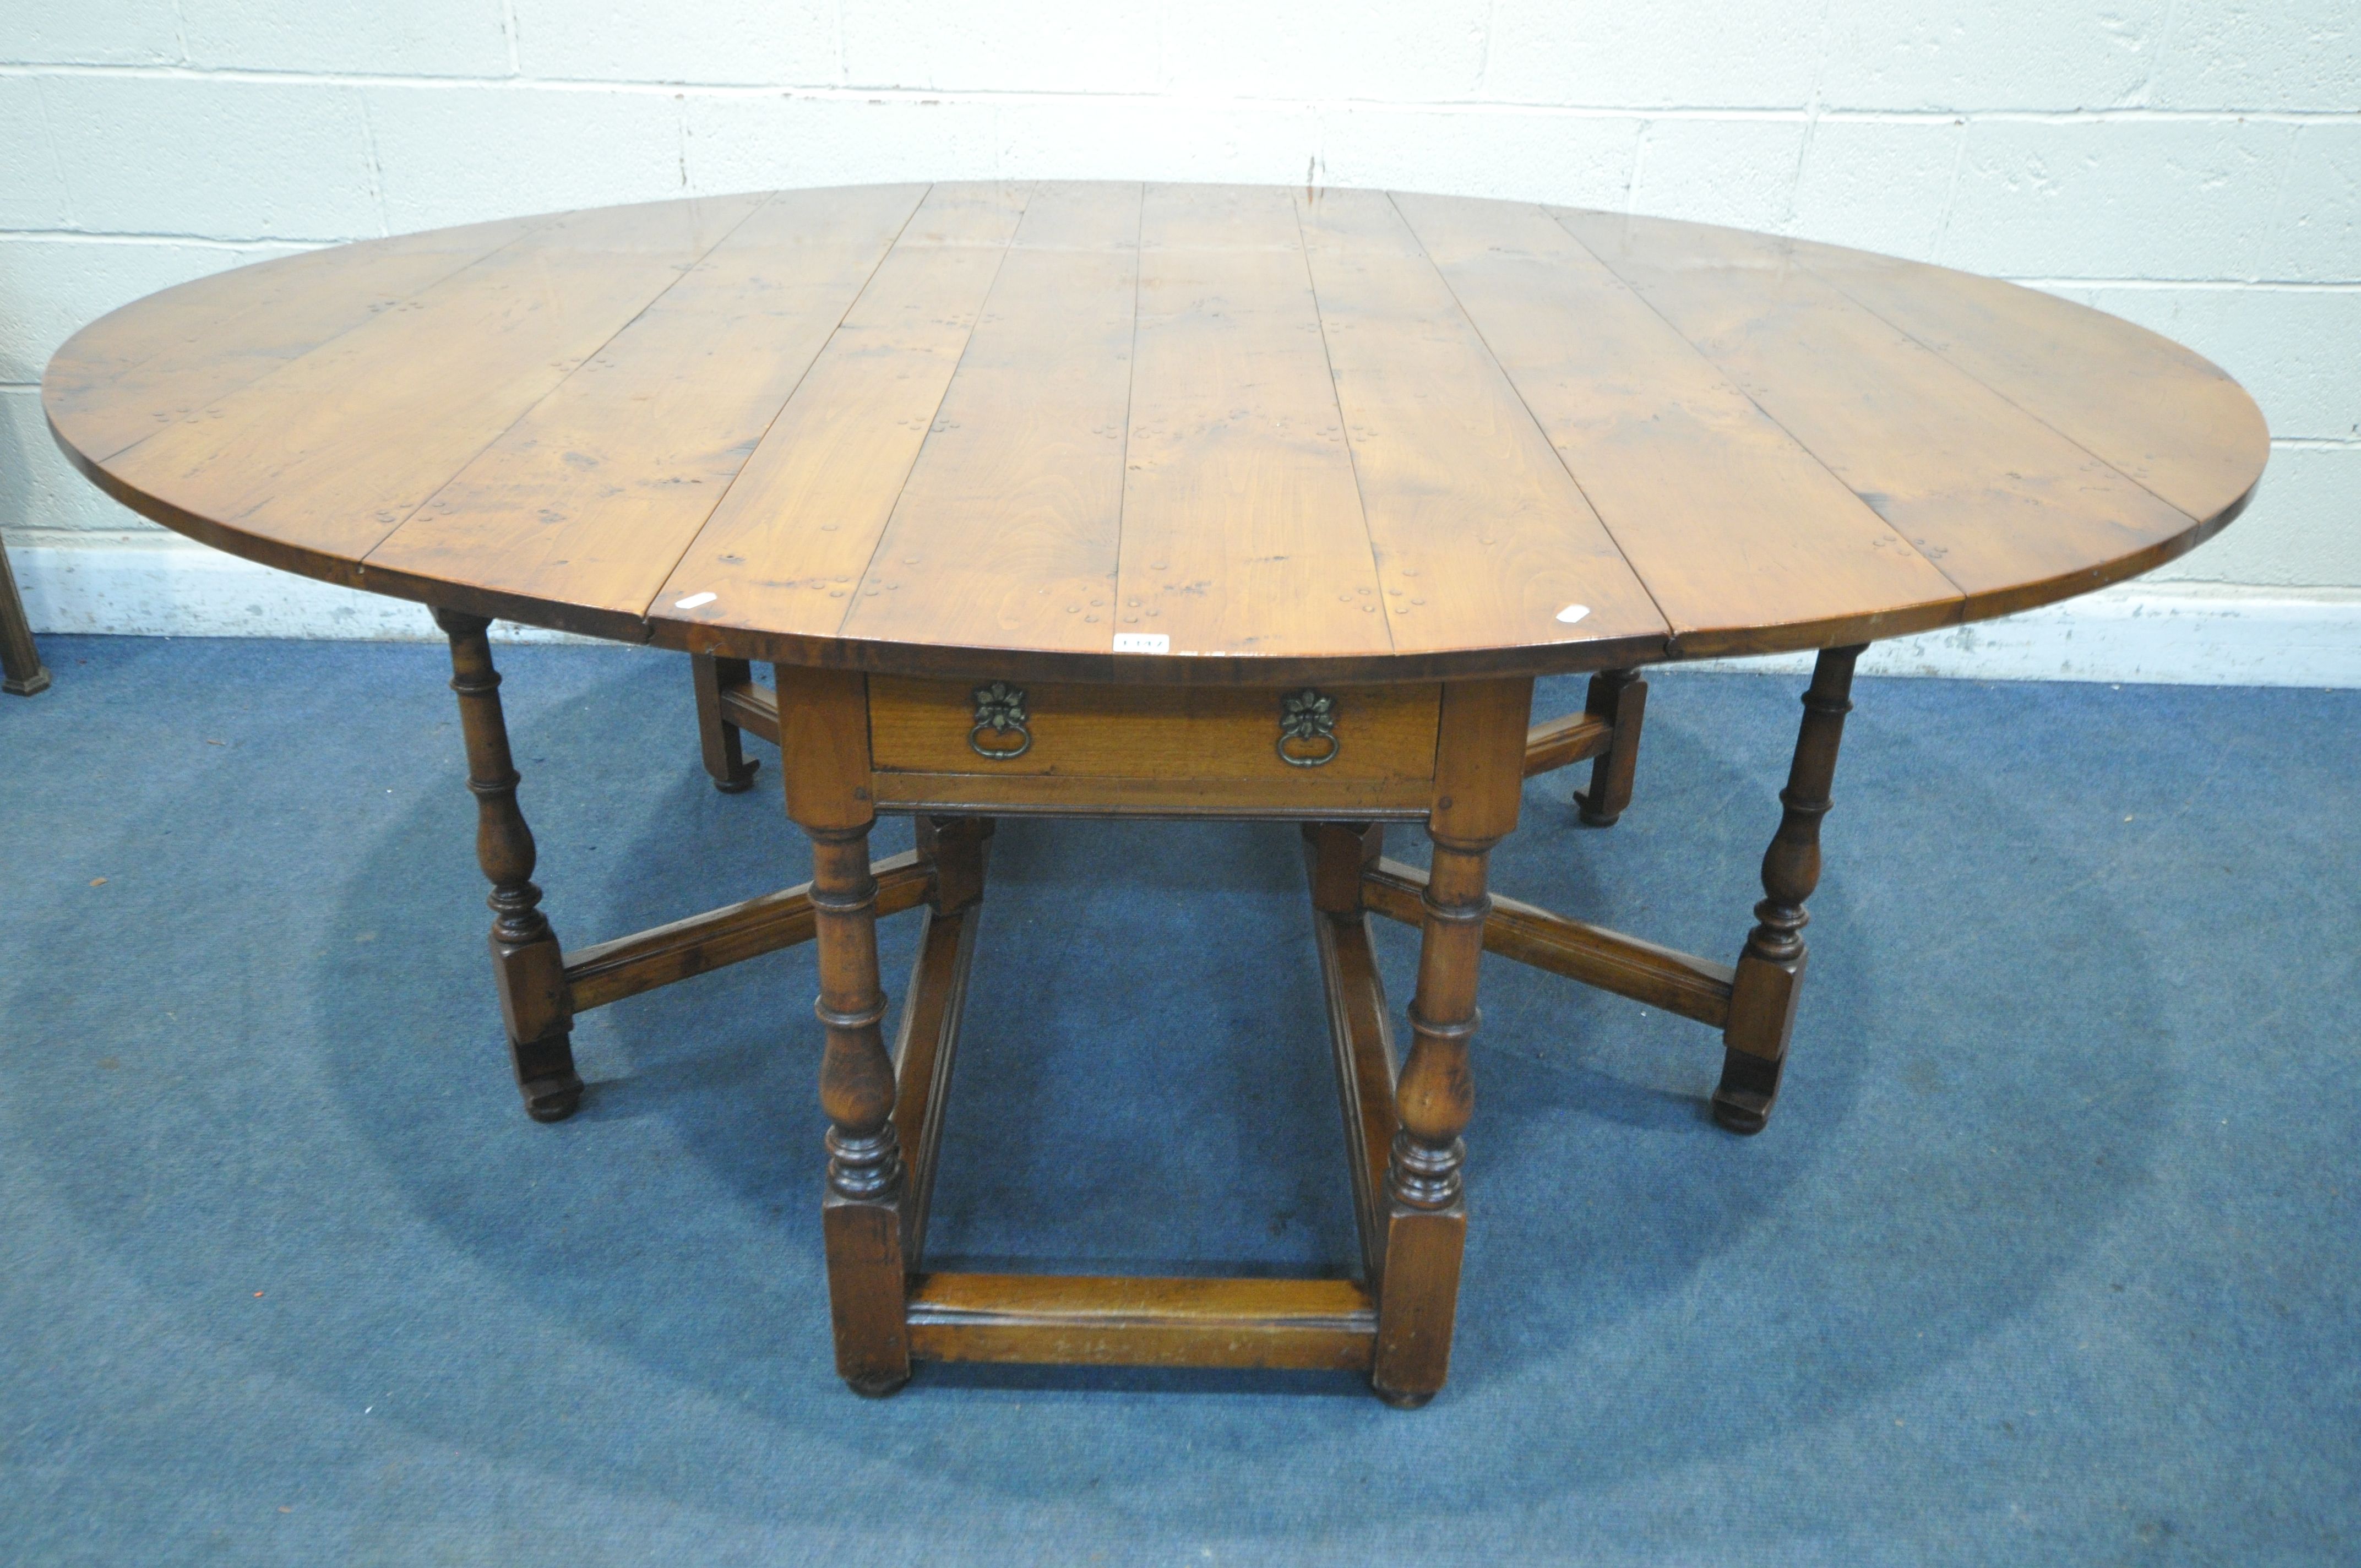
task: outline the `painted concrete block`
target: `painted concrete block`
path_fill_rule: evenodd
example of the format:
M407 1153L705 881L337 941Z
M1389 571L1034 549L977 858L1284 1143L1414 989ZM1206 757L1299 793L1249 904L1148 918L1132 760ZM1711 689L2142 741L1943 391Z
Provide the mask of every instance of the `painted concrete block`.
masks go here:
M13 63L128 64L146 65L176 63L181 58L174 0L0 0L0 61Z
M1197 0L1170 12L1161 26L1160 71L1163 90L1186 95L1414 102L1462 100L1477 94L1484 67L1486 0L1426 0L1410 5L1274 5L1268 0Z
M2287 280L2361 281L2361 123L2308 123L2297 130L2294 153L2277 208L2257 214L2257 226L2265 231L2258 270L2264 279Z
M1807 238L1921 260L1933 258L1940 243L1964 143L1964 125L1955 118L1897 120L1822 119L1813 126L1805 146L1794 203L1792 232Z
M354 89L336 85L137 76L65 75L42 82L51 133L71 196L75 226L104 232L192 235L230 239L339 239L380 232L360 102Z
M505 76L511 59L500 0L305 0L301 5L256 0L179 0L189 61L204 68L431 76Z
M1874 644L1859 664L1862 674L1998 680L2056 680L2351 688L2361 684L2361 594L2328 589L2296 595L2258 588L2159 582L2147 578L2009 617ZM1747 662L1762 668L1775 661Z
M996 5L970 0L857 0L843 6L842 81L854 87L1080 93L1109 95L1154 92L1159 84L1159 29L1135 9L1082 0L1012 0Z
M2268 586L2361 587L2361 446L2313 447L2277 445L2249 510L2213 541L2150 575L2149 581L2195 581Z
M703 194L795 187L905 181L989 179L998 176L994 152L994 108L985 102L954 99L929 103L901 97L873 100L843 97L714 95L691 95L682 102L684 162L692 192Z
M162 241L101 241L0 236L0 383L36 383L51 354L74 332L106 313L157 291L246 263L292 253L291 247L224 247Z
M2274 436L2282 439L2361 440L2361 291L2259 287L2116 287L2060 285L2051 291L2144 325L2213 359L2241 382L2260 404Z
M668 198L687 193L680 133L680 101L673 93L649 91L571 90L522 84L512 86L371 86L364 89L381 176L388 228L397 233L544 211Z
M1323 113L1322 174L1335 184L1519 199L1620 211L1627 206L1642 121L1638 116L1354 105Z
M29 618L38 633L110 632L132 629L144 635L187 636L309 637L345 640L430 641L440 637L425 607L272 570L159 532L94 537L77 549L13 543L9 553ZM494 623L495 641L573 641L561 634L529 629L522 637L506 622Z
M9 540L21 543L35 536L64 536L112 531L144 531L154 527L103 494L71 466L49 433L36 387L0 387L0 521Z
M1317 177L1322 120L1314 112L1298 104L1142 98L1014 97L996 101L992 109L993 168L1011 178L1138 178L1179 181L1300 184Z
M1633 212L1769 231L1781 230L1789 218L1805 131L1799 119L1658 119L1649 122L1640 139L1631 203Z
M2172 8L2170 0L2114 0L2102 5L2063 6L2022 0L1964 5L1957 0L1832 0L1828 17L1827 63L1819 89L1823 104L1833 109L2058 111L2117 107L2143 103Z
M2147 99L2152 106L2234 110L2300 110L2361 113L2361 10L2349 0L2211 0L2178 6Z
M54 148L42 99L45 82L32 76L0 76L0 145L9 155L0 159L0 225L19 228L54 228L69 226L71 207L66 182Z
M1673 0L1641 6L1623 0L1499 0L1492 9L1483 82L1484 97L1518 102L1614 108L1802 108L1810 99L1821 52L1818 8L1795 5L1728 5L1707 0Z
M524 75L535 78L695 83L826 86L840 81L840 38L832 0L611 0L590 5L579 0L512 0L518 62Z
M1971 120L1952 211L1938 259L1967 269L2021 277L2202 279L2252 277L2298 131L2290 123L2254 121L2098 121L2056 122Z

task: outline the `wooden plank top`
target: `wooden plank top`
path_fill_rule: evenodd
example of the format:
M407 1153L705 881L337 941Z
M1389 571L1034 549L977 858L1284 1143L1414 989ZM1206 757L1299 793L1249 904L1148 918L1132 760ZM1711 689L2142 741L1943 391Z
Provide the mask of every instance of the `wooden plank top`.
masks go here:
M220 548L320 578L487 615L726 655L913 674L1199 684L1382 681L1565 671L1848 643L2011 612L2136 575L2191 547L2237 515L2264 467L2268 436L2250 398L2214 366L2128 323L2011 285L1883 257L1704 225L1505 202L1357 191L1115 183L960 183L793 191L553 214L324 250L183 284L94 322L58 352L43 382L51 431L82 472L135 510Z

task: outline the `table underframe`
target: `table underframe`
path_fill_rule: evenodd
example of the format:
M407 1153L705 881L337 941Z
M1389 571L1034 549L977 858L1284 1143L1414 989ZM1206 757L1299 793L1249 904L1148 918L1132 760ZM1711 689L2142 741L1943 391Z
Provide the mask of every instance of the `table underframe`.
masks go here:
M1383 857L1384 821L1339 820L1283 790L1213 813L1091 795L1068 779L996 807L1061 815L1250 816L1300 819L1361 1251L1359 1278L1122 1277L930 1272L923 1266L928 1208L988 869L991 816L919 806L916 850L872 862L867 839L877 811L863 676L780 665L775 693L756 685L742 662L693 659L707 767L725 791L752 783L741 730L780 744L790 815L813 839L813 882L587 948L563 950L543 911L483 617L437 610L449 637L494 922L489 943L515 1075L530 1115L547 1122L571 1115L584 1092L570 1053L572 1019L593 1008L807 940L818 943L829 1179L823 1214L838 1371L856 1392L882 1396L907 1381L913 1361L1356 1370L1389 1404L1423 1405L1446 1378L1467 1216L1462 1184L1479 953L1487 950L1717 1027L1726 1048L1712 1114L1732 1132L1760 1131L1775 1102L1806 957L1801 933L1819 870L1818 840L1860 646L1823 651L1814 671L1753 926L1731 966L1488 893L1488 851L1513 828L1524 777L1590 760L1591 789L1576 797L1586 823L1610 825L1629 801L1647 688L1635 671L1594 675L1585 712L1529 728L1530 679L1444 684L1431 800L1414 814L1434 843L1431 872ZM1372 916L1418 927L1422 939L1408 1056L1400 1055L1369 935ZM889 1048L874 921L914 909L922 916L917 957Z

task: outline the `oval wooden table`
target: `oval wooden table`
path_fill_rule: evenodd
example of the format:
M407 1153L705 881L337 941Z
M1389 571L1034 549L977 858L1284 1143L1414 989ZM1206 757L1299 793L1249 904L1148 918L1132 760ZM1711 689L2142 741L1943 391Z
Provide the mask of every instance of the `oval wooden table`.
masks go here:
M894 1388L916 1358L1366 1369L1389 1400L1422 1403L1445 1378L1466 1216L1460 1183L1480 948L1719 1027L1726 1050L1715 1115L1738 1132L1761 1128L1776 1094L1806 956L1802 935L1854 659L1868 641L2023 609L2133 576L2192 547L2240 510L2266 462L2266 428L2251 400L2210 363L2125 323L2013 286L1867 254L1682 223L1422 194L1123 184L936 184L789 192L566 214L359 244L236 270L147 298L84 329L49 364L44 407L64 450L108 494L193 538L273 566L431 605L451 641L494 919L490 946L518 1080L533 1116L562 1118L580 1099L567 1030L583 1010L816 936L829 1172L824 1219L839 1369L862 1392ZM924 1272L925 1220L994 816L1019 811L1301 819L1364 1257L1358 1279L1120 1279ZM716 783L743 788L742 730L782 741L787 810L814 841L812 883L614 941L562 951L542 910L486 636L490 617L687 651ZM1752 927L1730 966L1487 894L1487 851L1515 826L1525 776L1591 760L1584 818L1609 823L1628 801L1649 663L1821 649ZM1422 928L1409 1053L1399 1068L1366 924L1372 913ZM873 920L922 907L926 930L889 1050ZM1594 672L1585 713L1528 728L1535 675ZM879 810L917 814L919 849L872 865L866 839ZM1426 824L1432 874L1380 858L1384 822ZM751 660L776 663L775 695L749 680Z

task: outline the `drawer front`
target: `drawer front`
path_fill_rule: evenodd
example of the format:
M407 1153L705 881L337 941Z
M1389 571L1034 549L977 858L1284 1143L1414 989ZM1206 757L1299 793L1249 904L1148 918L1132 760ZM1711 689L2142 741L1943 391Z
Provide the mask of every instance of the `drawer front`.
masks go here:
M939 774L1245 781L1273 784L1405 783L1433 779L1440 686L1336 687L1304 697L1304 688L1147 688L1014 683L985 680L945 682L872 675L869 685L872 755L876 769Z

